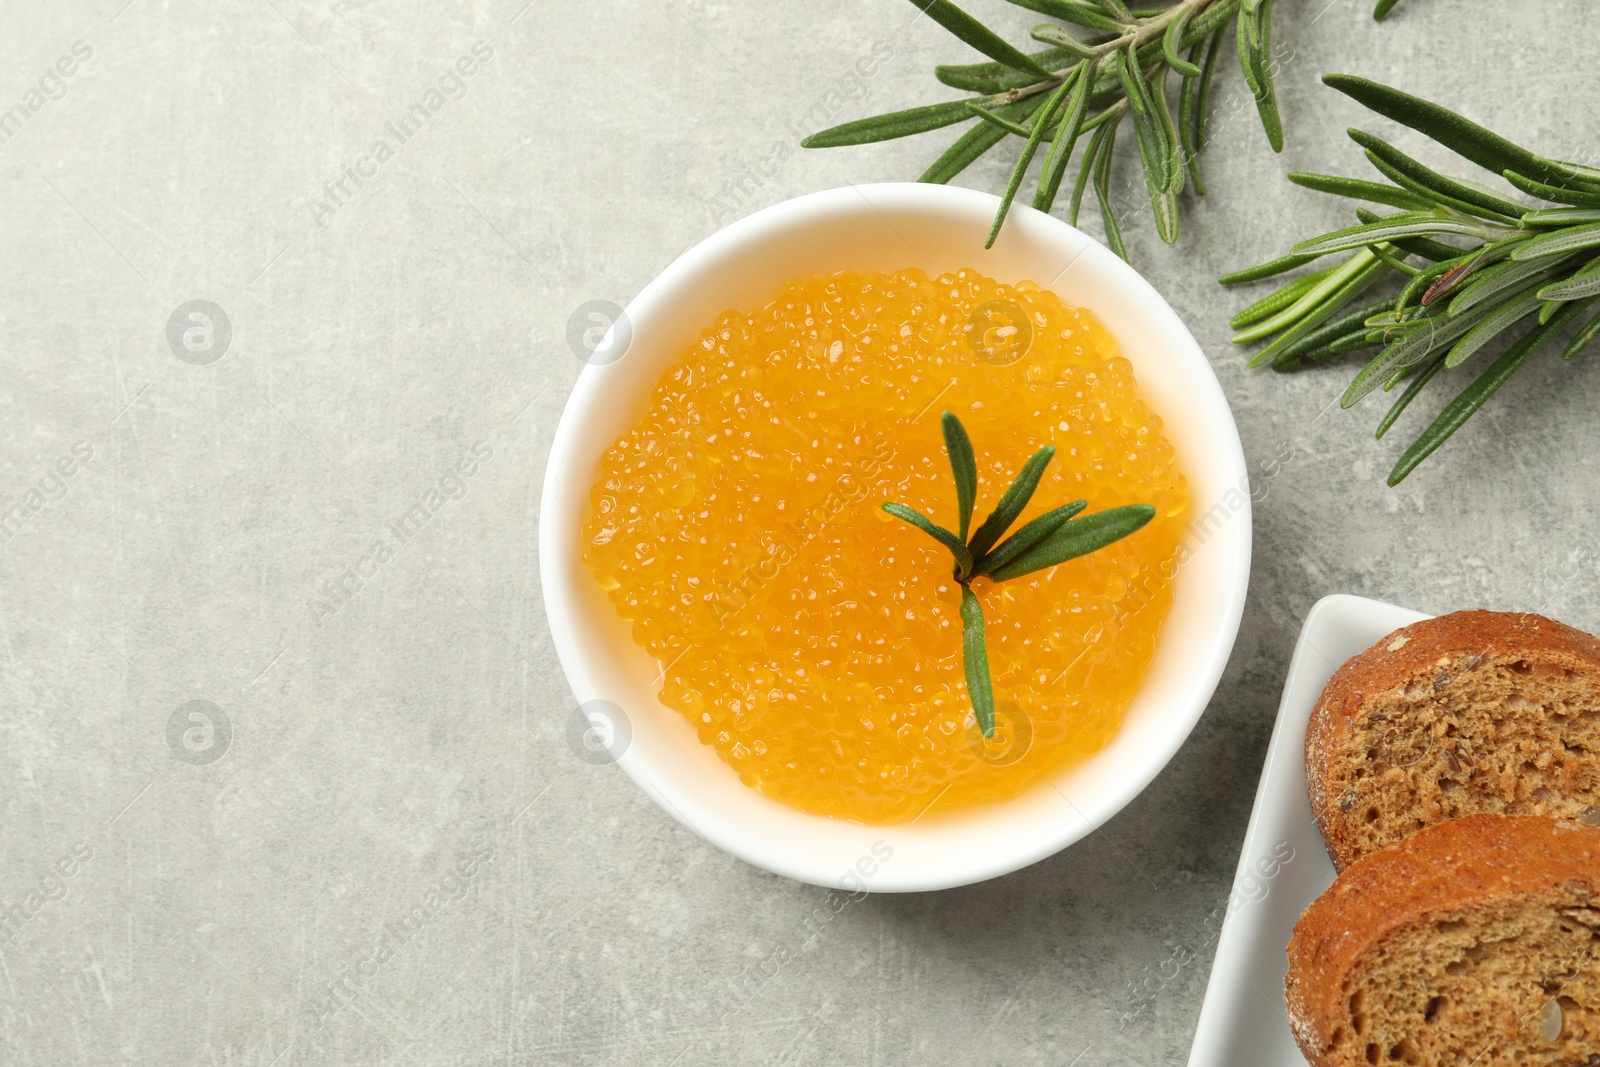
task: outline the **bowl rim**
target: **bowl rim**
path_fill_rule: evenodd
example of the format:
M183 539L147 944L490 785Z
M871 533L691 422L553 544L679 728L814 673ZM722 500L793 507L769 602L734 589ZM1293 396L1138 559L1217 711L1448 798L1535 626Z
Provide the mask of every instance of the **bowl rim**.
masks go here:
M1170 728L1138 750L1139 756L1121 787L1074 802L1056 786L1076 814L1053 833L1042 833L1030 845L974 854L942 873L900 872L885 864L870 884L873 892L925 891L970 884L1026 867L1067 847L1101 827L1143 791L1178 751L1208 706L1234 647L1248 588L1252 542L1251 492L1243 451L1232 412L1209 360L1175 311L1143 276L1102 244L1052 215L1014 204L1000 240L1012 226L1071 254L1057 280L1081 262L1110 277L1118 290L1171 334L1177 350L1159 358L1192 361L1196 379L1186 400L1200 407L1216 433L1205 438L1205 454L1189 453L1185 471L1194 485L1193 465L1201 459L1242 490L1242 503L1218 533L1226 542L1213 553L1227 580L1186 699L1163 720ZM951 186L898 182L842 187L810 193L762 209L719 229L678 256L633 298L601 344L602 350L626 330L635 341L664 310L674 290L767 240L839 215L861 214L863 201L887 222L886 210L931 213L963 222L982 216L985 228L999 201L992 194ZM554 648L579 707L607 693L605 657L580 641L566 623L573 609L574 584L589 577L573 548L583 519L560 501L577 499L567 486L574 458L597 405L606 401L617 363L590 362L583 368L564 408L549 450L540 504L538 553L543 599ZM732 830L713 809L686 813L687 803L654 773L650 753L633 742L614 761L671 817L731 855L777 874L821 886L854 889L846 854L827 860L827 866L785 855L781 841ZM787 812L853 829L856 841L905 824L866 825L803 813L785 806ZM1115 735L1104 749L1059 773L1056 780L1102 758L1116 741ZM1014 799L967 809L981 817L1003 813ZM587 501L593 470L574 471ZM754 803L778 803L742 786ZM646 389L654 386L661 369L653 368ZM1160 641L1169 640L1170 613ZM678 715L658 703L652 711ZM1196 513L1204 502L1191 499Z

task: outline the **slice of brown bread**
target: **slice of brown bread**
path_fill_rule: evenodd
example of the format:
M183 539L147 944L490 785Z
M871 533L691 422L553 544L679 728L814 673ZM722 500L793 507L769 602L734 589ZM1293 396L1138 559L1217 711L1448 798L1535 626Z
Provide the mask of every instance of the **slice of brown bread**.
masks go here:
M1600 639L1539 615L1480 611L1448 614L1400 629L1344 664L1332 677L1312 713L1306 738L1306 767L1311 805L1336 868L1342 869L1361 856L1443 820L1468 814L1547 815L1600 824Z
M1349 1067L1393 1063L1445 1067L1591 1067L1600 1063L1600 829L1563 819L1477 815L1440 823L1355 863L1303 913L1290 942L1286 997L1292 1031L1305 1056L1317 1067Z

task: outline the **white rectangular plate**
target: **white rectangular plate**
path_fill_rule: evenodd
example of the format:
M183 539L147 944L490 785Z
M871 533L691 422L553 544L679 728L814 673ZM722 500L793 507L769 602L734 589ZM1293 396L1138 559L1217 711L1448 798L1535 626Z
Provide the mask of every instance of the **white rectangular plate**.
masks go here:
M1333 882L1334 874L1310 809L1304 758L1304 739L1311 710L1334 670L1393 630L1428 617L1416 612L1356 596L1335 595L1322 598L1308 614L1295 648L1245 840L1189 1062L1189 1067L1306 1067L1291 1034L1283 1006L1287 943L1303 910Z

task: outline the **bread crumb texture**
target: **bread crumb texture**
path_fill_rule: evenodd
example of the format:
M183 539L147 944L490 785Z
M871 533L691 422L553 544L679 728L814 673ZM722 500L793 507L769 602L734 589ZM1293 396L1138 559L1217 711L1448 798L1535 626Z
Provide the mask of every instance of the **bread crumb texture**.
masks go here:
M1547 818L1479 815L1434 826L1357 862L1303 914L1290 945L1286 994L1293 1032L1303 1052L1316 1067L1393 1063L1461 1067L1598 1067L1600 1055L1600 829Z
M1307 770L1312 806L1337 868L1428 826L1469 814L1543 815L1600 824L1600 642L1590 635L1538 615L1469 610L1420 622L1390 635L1345 664L1330 681L1313 712L1307 735Z

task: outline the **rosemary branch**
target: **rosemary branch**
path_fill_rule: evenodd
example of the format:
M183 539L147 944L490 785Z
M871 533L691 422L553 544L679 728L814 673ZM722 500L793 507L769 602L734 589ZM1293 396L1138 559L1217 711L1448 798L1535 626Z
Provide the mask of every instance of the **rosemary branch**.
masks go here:
M1348 409L1378 389L1388 392L1406 384L1375 431L1380 440L1439 373L1456 369L1531 318L1535 323L1448 403L1398 459L1387 480L1396 486L1461 427L1535 353L1562 345L1563 358L1572 360L1600 334L1600 169L1542 157L1441 106L1363 78L1329 74L1324 81L1375 112L1416 130L1495 175L1511 187L1505 191L1438 173L1374 135L1351 129L1350 135L1386 182L1293 172L1289 179L1308 188L1400 210L1386 215L1358 207L1358 224L1302 242L1286 257L1222 277L1222 284L1237 284L1286 273L1329 255L1348 253L1343 263L1290 282L1233 317L1237 344L1269 340L1249 361L1289 372L1362 349L1381 348L1355 377L1340 401ZM1369 288L1387 280L1402 283L1398 293L1347 311ZM1578 329L1561 345L1562 331L1576 323ZM1533 206L1516 197L1519 193L1545 202Z
M1112 155L1121 120L1130 116L1157 232L1170 244L1179 233L1178 199L1187 187L1204 194L1197 158L1206 141L1212 80L1224 40L1236 41L1239 63L1273 150L1282 151L1283 132L1274 90L1271 21L1274 0L1180 0L1162 8L1131 9L1119 0L1007 0L1012 4L1056 19L1034 27L1031 36L1048 48L1024 54L950 0L910 0L925 14L990 60L982 63L937 66L934 75L945 85L979 95L851 121L813 134L801 142L807 148L848 146L910 136L977 119L919 178L944 184L1010 136L1023 140L988 238L991 247L1040 148L1049 142L1031 206L1050 211L1078 143L1087 137L1087 146L1079 158L1067 219L1076 225L1084 192L1092 183L1110 247L1126 259L1121 229L1109 198ZM1382 0L1374 17L1385 16L1395 0ZM1169 92L1169 74L1177 73L1177 94Z
M1154 517L1155 509L1147 504L1126 505L1077 518L1088 505L1083 499L1062 505L1026 523L1007 539L1002 539L1027 506L1056 450L1047 445L1028 459L986 520L969 535L976 500L977 474L975 454L965 428L953 413L945 410L940 420L957 492L958 531L949 531L918 511L903 504L884 501L881 509L931 536L951 552L954 559L953 576L962 589L960 612L963 624L963 663L974 714L984 738L994 736L994 703L981 604L970 584L981 576L997 583L1031 574L1104 547L1140 529Z

